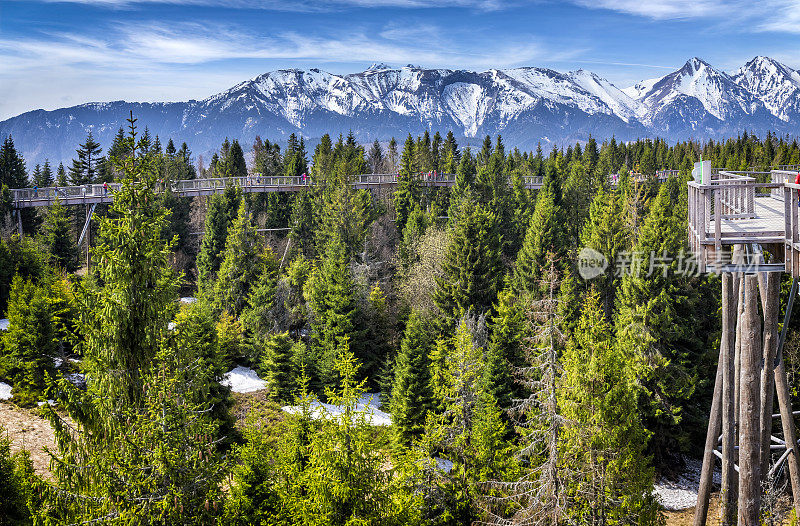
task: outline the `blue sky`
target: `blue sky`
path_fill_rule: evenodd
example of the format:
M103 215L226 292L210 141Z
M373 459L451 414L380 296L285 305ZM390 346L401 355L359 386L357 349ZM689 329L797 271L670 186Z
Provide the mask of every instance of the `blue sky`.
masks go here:
M769 56L800 69L800 0L581 0L559 1L535 0L177 0L0 0L0 120L36 108L52 109L92 101L128 100L169 101L204 98L265 71L290 67L317 67L336 73L361 71L374 62L479 70L537 65L563 71L581 68L593 71L622 87L673 71L694 55L730 72L757 54Z

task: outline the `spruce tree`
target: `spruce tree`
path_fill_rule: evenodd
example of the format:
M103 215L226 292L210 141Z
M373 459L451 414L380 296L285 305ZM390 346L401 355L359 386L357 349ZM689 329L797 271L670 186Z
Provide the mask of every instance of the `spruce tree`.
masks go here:
M487 349L483 381L484 388L493 398L500 409L510 409L512 400L520 397L523 393L514 378L514 371L524 366L524 359L522 351L522 342L524 335L524 320L521 305L523 300L518 298L509 287L499 293L496 309L497 313L492 319L490 340Z
M58 352L57 329L57 319L52 304L49 284L45 281L38 283L17 275L13 281L6 315L9 321L9 328L1 334L2 360L8 375L12 377L15 391L14 400L19 405L31 405L38 400L45 386L44 378L46 373L54 373L53 360Z
M414 310L409 317L399 352L395 360L391 402L392 428L396 442L401 445L409 445L412 440L419 437L423 432L426 420L427 412L433 408L430 375L429 355L433 345L433 327L424 313Z
M630 249L629 240L629 235L626 231L624 215L620 196L616 193L608 193L600 190L592 202L589 211L589 215L581 236L581 246L595 250L604 256L608 262L606 270L599 276L592 279L592 284L599 294L606 318L611 320L616 301L616 295L619 288L620 278L615 271L615 265L618 255Z
M446 255L442 267L442 276L436 279L437 285L433 300L449 322L453 322L469 310L478 313L483 313L491 311L502 278L501 239L494 214L468 198L464 203L457 222L450 236Z
M29 453L24 450L11 454L11 441L2 425L0 423L0 494L4 495L0 502L0 524L4 526L24 526L32 523L31 508L38 505L35 489L35 482L37 478L34 474L33 467Z
M247 298L247 303L242 312L241 316L244 327L251 332L264 335L276 329L278 322L273 312L276 301L276 292L278 277L279 263L272 249L268 247L259 254L258 260L254 267L260 272L253 277L254 281ZM245 275L254 276L249 271Z
M354 291L354 285L343 243L335 237L327 246L319 268L313 270L304 287L304 295L313 313L312 324L312 343L318 350L321 361L318 367L323 385L329 387L337 383L335 364L340 341L347 336L352 341L358 343L362 337L357 322L360 313ZM358 352L362 364L364 357Z
M0 147L0 188L4 185L11 189L28 187L29 183L24 160L21 154L17 152L12 138L9 134L3 141L2 147Z
M262 353L261 371L267 384L268 396L272 399L279 402L287 402L293 400L293 394L296 388L297 372L294 368L292 353L293 342L286 332L272 336L266 340Z
M42 488L47 505L42 507L39 519L46 523L104 522L122 524L158 519L167 524L187 524L211 522L221 509L221 483L227 468L216 445L223 440L219 433L220 425L210 417L214 404L208 395L209 386L216 383L208 368L198 363L194 346L169 344L167 325L176 309L178 280L168 261L170 246L160 237L167 218L153 190L158 176L154 155L144 137L136 141L134 118L130 119L131 132L127 140L134 154L116 163L117 170L124 175L121 188L114 197L111 216L100 218L100 243L93 250L96 279L83 283L78 295L82 307L79 329L84 338L84 367L87 372L87 391L80 390L61 378L52 391L66 410L71 422L48 406L47 415L54 427L59 451L53 458L55 480Z
M239 316L247 306L250 293L261 273L263 261L259 257L260 252L258 235L246 211L246 203L242 202L239 208L238 215L232 225L226 240L224 258L220 266L217 281L215 285L214 304L218 312L226 311L235 316Z
M212 283L218 271L223 259L228 229L228 217L224 208L224 197L219 194L214 194L210 199L205 222L205 230L197 260L198 282L202 290Z
M69 219L65 207L60 204L58 197L53 205L49 207L42 226L41 243L48 253L51 262L69 273L74 272L78 266L77 262L78 250L74 240Z
M112 204L110 216L98 218L100 232L98 245L92 249L93 265L96 279L88 280L78 289L82 306L80 326L85 338L84 349L84 364L94 386L108 397L109 402L136 405L142 401L143 376L156 353L169 320L163 315L173 309L177 298L178 277L169 264L170 245L160 238L168 218L155 193L157 176L155 158L141 138L136 144L134 122L131 118L131 132L128 138L129 148L138 154L117 162L117 170L125 176Z
M596 292L590 291L586 298L574 337L564 352L562 378L564 417L574 423L564 428L566 446L583 475L582 480L565 488L571 502L566 514L570 519L580 523L621 522L634 521L641 524L658 524L659 507L653 495L653 470L645 453L649 436L637 414L638 389L635 370L628 358L614 342L612 331L604 316Z
M641 411L647 428L654 432L653 451L658 455L681 448L690 429L683 427L683 412L696 410L691 402L698 380L698 368L707 351L697 327L702 318L691 313L698 303L698 290L690 285L689 277L679 273L680 255L685 248L686 238L686 215L680 200L677 180L673 179L662 186L642 226L638 242L634 247L633 256L648 259L630 267L623 277L618 299L617 338L622 350L638 364L637 374L645 390L641 399Z
M73 185L82 185L95 182L98 175L98 164L100 160L102 149L99 143L94 140L91 132L89 132L84 143L79 145L79 147L76 151L77 155L77 159L73 159L73 164L69 171L70 183Z
M513 273L513 283L516 291L536 292L547 257L548 252L554 252L557 260L563 256L566 249L565 226L562 211L556 200L557 194L553 187L557 185L552 179L558 176L549 174L537 197L535 207L531 217L522 247L518 253Z
M393 197L396 217L396 223L398 232L402 235L404 230L409 216L417 200L417 186L415 177L416 171L414 167L415 149L414 143L410 133L406 140L400 161L401 165L396 189Z

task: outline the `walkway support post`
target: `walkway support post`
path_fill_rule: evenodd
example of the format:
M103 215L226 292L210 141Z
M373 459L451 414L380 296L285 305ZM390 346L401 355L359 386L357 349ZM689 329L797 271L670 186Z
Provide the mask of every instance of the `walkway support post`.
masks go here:
M722 284L722 326L720 360L723 372L722 401L722 473L720 503L721 501L721 525L733 525L736 520L737 475L734 467L735 425L735 393L734 389L736 329L736 322L738 310L738 291L736 286L738 279L730 273L724 273Z
M761 424L761 475L762 483L766 481L771 459L770 442L775 387L774 380L774 365L779 338L778 333L779 300L780 288L780 275L776 273L759 273L759 283L760 293L764 321L763 334L763 353L760 390Z
M738 525L743 526L759 526L761 482L760 471L761 436L760 429L760 374L762 355L762 340L761 321L758 312L758 277L754 275L745 275L744 313L742 333L739 421L739 464L740 470L738 508Z

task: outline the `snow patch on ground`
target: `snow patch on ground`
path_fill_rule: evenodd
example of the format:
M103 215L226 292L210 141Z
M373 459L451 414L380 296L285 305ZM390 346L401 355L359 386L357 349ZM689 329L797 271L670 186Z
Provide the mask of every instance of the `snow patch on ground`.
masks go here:
M391 425L391 415L379 409L380 401L380 393L363 393L356 404L356 411L365 414L367 422L374 426L387 426ZM314 419L325 418L331 418L341 415L344 411L343 406L322 403L315 400L312 404L312 415ZM298 406L284 406L283 411L290 413L295 413L300 410Z
M434 457L436 464L438 469L446 473L448 473L452 470L453 466L453 462L449 460L438 457Z
M685 466L681 473L676 480L668 480L663 477L656 481L654 488L654 494L665 509L672 511L687 509L695 506L697 502L699 483L702 466L702 460L684 458ZM714 469L713 480L715 484L721 484L721 474L718 468Z
M9 329L10 323L9 319L0 319L0 331L4 331Z
M12 386L4 382L0 382L0 400L7 400L11 399L12 395Z
M240 393L246 393L258 391L266 388L266 382L259 377L253 369L246 367L238 366L225 374L223 379L220 383L225 386L230 387L233 392Z
M84 373L70 373L66 375L66 379L74 385L80 388L86 388L87 384L86 381L86 377Z

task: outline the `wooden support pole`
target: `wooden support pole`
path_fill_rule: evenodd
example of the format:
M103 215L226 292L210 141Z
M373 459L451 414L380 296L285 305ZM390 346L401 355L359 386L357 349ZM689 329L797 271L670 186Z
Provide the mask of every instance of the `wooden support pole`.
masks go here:
M758 315L758 294L757 285L758 279L756 275L747 275L745 278L744 311L740 357L741 364L739 420L739 469L738 525L743 526L758 526L760 507L760 454L761 450L760 443L761 436L760 425L760 374L762 355L762 342L761 321Z
M793 454L789 455L787 460L793 496L793 503L796 515L800 518L800 462L798 461L797 446L797 435L792 413L790 394L788 383L788 379L782 354L778 355L778 363L774 370L774 376L775 384L781 417L781 421L784 435L784 439L788 447L793 448Z
M761 468L762 483L766 480L771 462L770 445L770 439L772 428L772 415L774 395L774 363L777 351L780 284L780 275L776 273L759 273L759 286L764 320L763 331L763 353L760 389L761 431Z
M734 358L736 338L736 321L738 310L737 287L733 284L739 281L730 273L724 273L722 287L722 328L720 357L723 373L722 402L722 474L720 503L721 501L721 525L734 525L736 518L736 506L737 484L734 455L735 437L735 418L734 379L735 369Z
M723 372L723 362L720 356L718 364L706 439L698 491L698 495L694 521L694 526L705 526L707 518L711 489L713 479L714 455L721 426L721 407Z

